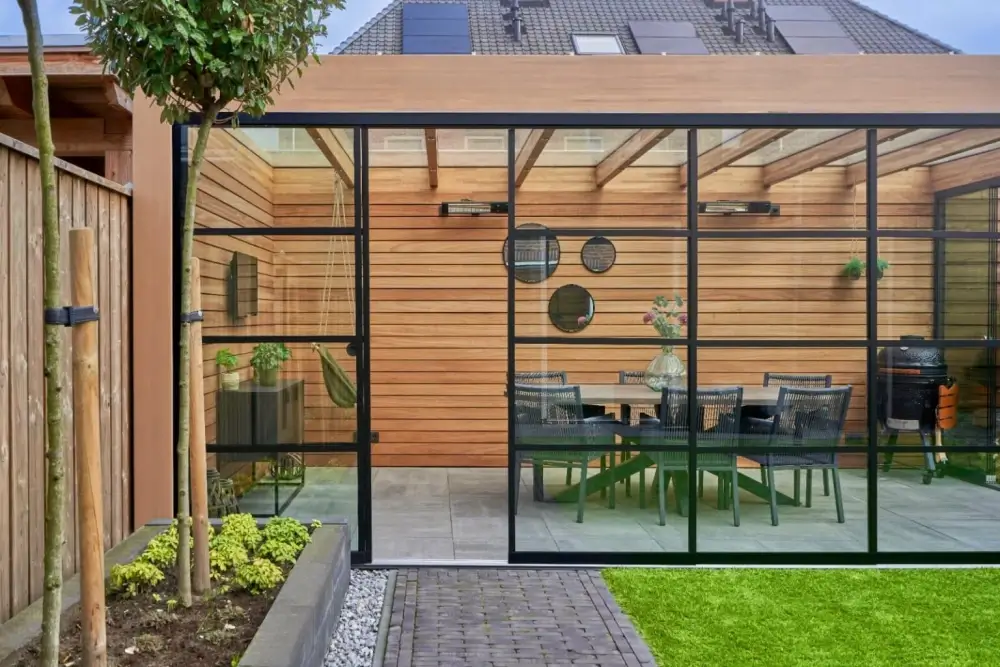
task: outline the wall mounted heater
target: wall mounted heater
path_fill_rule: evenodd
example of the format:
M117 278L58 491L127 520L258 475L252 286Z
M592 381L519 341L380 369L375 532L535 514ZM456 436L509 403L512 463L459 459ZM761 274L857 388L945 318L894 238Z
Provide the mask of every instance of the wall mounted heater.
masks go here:
M780 206L767 201L714 201L710 202L698 202L699 213L713 215L766 215L774 217L780 215Z
M440 206L440 216L477 216L487 214L506 214L508 211L508 202L478 202L466 199L455 202L442 202Z

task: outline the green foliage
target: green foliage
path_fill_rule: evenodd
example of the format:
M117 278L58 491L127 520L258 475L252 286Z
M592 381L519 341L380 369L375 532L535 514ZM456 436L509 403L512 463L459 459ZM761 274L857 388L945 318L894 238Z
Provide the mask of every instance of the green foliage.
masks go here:
M269 560L262 558L255 558L254 560L241 566L236 570L235 583L253 595L257 595L274 588L284 581L284 576L281 569Z
M853 256L843 265L842 274L853 279L857 279L861 277L866 267L866 262L857 256Z
M134 597L142 592L149 592L165 579L165 575L161 570L151 563L140 558L133 562L125 565L117 564L112 567L110 573L110 592L130 597Z
M255 370L270 370L279 369L283 363L291 358L291 353L284 343L261 343L254 347L252 356L250 362Z
M302 549L290 543L276 540L267 540L261 545L257 551L257 555L261 557L266 558L276 564L294 564Z
M232 514L223 518L221 530L218 537L232 537L245 547L248 552L254 551L260 544L264 538L257 526L256 520L251 514Z
M669 300L661 295L655 297L652 307L643 316L643 323L651 324L659 335L664 338L680 338L682 333L682 326L687 325L687 316L679 310L684 306L684 300L680 295L675 293L674 297Z
M272 517L260 531L265 541L275 541L287 543L296 547L301 551L310 541L309 531L303 524L294 518L284 517Z
M882 258L877 258L877 266L879 273L883 272L888 269L892 265L886 259Z
M130 0L76 0L71 10L92 51L131 94L140 89L161 107L164 122L184 121L191 110L215 113L234 103L249 116L260 116L273 101L272 94L294 75L300 76L310 57L319 60L315 53L316 42L328 33L324 23L334 9L343 9L344 0Z
M226 573L234 571L238 567L249 561L249 553L243 542L237 536L230 534L221 534L212 540L209 551L210 565L213 578L219 579Z
M178 601L175 599L168 599L166 603L166 608L168 613L173 613L176 609L178 605Z
M177 522L173 521L169 529L159 534L150 541L138 560L147 562L162 570L172 567L176 562L177 552L179 541Z
M310 532L314 532L318 529L322 527L322 522L315 518L310 524L309 528Z
M226 348L218 351L215 357L216 365L230 371L238 366L238 359L236 355L232 353L230 349Z

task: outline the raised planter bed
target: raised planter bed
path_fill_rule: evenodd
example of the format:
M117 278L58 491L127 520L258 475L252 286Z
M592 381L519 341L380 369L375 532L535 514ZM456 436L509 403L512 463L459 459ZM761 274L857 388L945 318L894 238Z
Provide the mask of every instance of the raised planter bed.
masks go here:
M148 593L135 598L110 597L108 609L109 663L120 667L133 666L154 667L183 665L187 667L323 667L327 644L337 624L350 577L350 532L346 521L330 520L317 527L294 565L287 569L281 588L252 597L247 591L213 588L213 593L187 610L173 606L162 592L158 598ZM35 650L41 629L41 601L37 602L0 627L0 667L23 667L36 664ZM167 529L169 521L143 527L106 554L106 568L135 561L152 539ZM62 650L78 653L78 627L79 580L76 575L64 583Z

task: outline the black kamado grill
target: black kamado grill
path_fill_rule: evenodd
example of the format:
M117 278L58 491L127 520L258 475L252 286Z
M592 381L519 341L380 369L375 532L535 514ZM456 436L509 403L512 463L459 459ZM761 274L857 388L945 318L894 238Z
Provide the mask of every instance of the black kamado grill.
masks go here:
M955 426L957 401L957 384L949 375L942 350L934 346L905 346L884 348L878 353L877 396L877 417L883 429L889 433L888 446L895 446L900 432L919 432L926 465L922 481L929 485L934 476L942 477L947 460L940 448L942 430ZM886 453L883 469L886 473L891 468L893 453ZM901 341L924 340L922 336L909 335L901 337Z

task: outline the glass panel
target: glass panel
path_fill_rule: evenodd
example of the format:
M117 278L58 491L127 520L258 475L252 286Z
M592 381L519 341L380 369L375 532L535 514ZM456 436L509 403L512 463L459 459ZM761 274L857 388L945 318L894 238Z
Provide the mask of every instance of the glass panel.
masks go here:
M274 168L325 168L331 166L330 155L337 155L348 167L348 173L353 174L352 167L354 148L354 132L351 128L253 127L230 128L221 127L213 129L206 155L208 163L226 162L229 175L238 178L233 172L234 166L258 181L267 190L257 189L258 193L265 197L273 192L274 177L264 165ZM193 127L188 136L192 146L198 129ZM249 185L251 180L237 179L242 183Z
M520 472L516 518L517 551L606 552L684 552L687 548L687 519L677 514L676 490L672 485L663 498L671 507L661 526L653 457L641 429L655 413L660 394L645 385L644 371L665 353L655 346L567 345L519 345L516 351L515 404L517 412L515 436ZM685 346L671 347L669 366L674 383L685 383L687 352ZM659 447L661 455L665 449L687 449L687 431L674 429L670 441L648 442ZM584 472L587 480L581 496L581 480Z
M719 129L698 131L698 196L700 204L699 228L705 230L728 230L827 229L864 231L865 227L864 189L854 190L845 178L846 168L831 163L851 151L865 148L864 130L848 130L775 128L771 129ZM684 167L678 176L682 185L686 183L687 175Z
M239 235L233 236L200 235L195 238L194 253L201 261L201 288L205 335L271 336L276 335L354 335L356 310L354 235L300 236Z
M737 338L808 339L863 339L866 335L866 302L864 281L847 274L846 258L864 253L864 239L699 239L699 327L698 336L704 339Z
M933 334L935 288L934 283L934 253L935 241L930 238L881 238L878 242L879 277L878 282L878 335L880 339L897 338L903 335L918 335L930 338ZM867 279L861 278L862 290ZM945 259L946 268L951 262Z
M319 344L315 350L310 344L238 343L204 345L205 420L208 444L235 447L265 447L275 444L350 443L356 441L357 413L353 403L357 379L355 358L348 355L345 344ZM353 406L340 407L337 402Z

